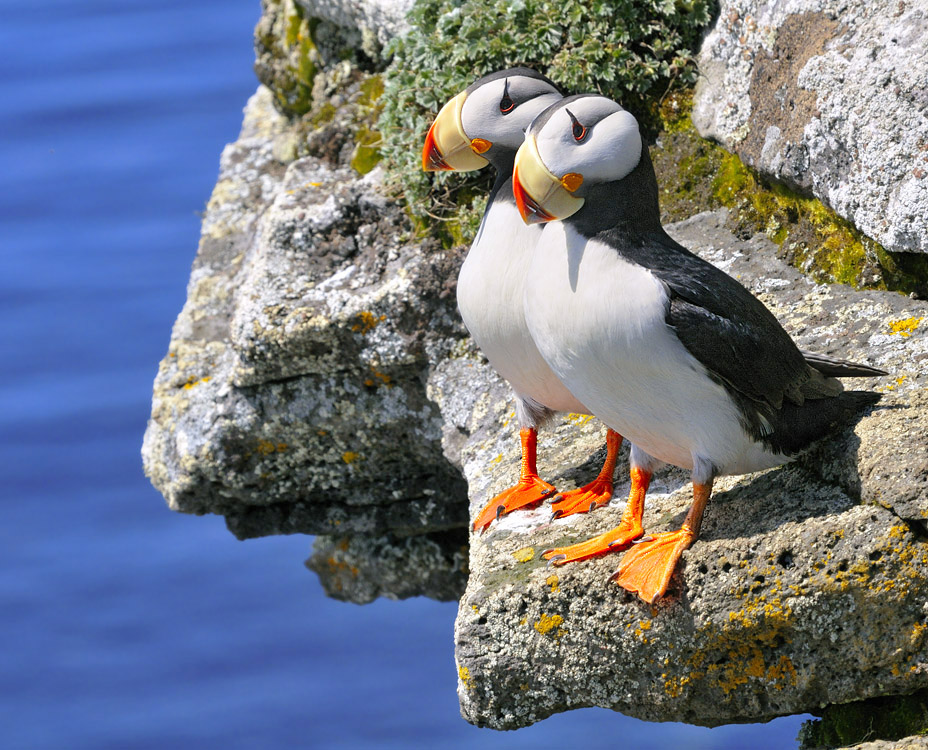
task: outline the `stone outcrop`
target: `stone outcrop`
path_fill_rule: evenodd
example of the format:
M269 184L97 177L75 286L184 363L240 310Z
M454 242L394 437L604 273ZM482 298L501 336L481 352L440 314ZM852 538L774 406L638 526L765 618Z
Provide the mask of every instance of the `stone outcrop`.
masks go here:
M360 535L339 537L317 536L306 567L317 574L327 595L333 598L360 604L370 603L379 597L399 599L422 595L441 601L457 601L466 584L468 549L466 530L399 537L391 535Z
M443 422L437 406L427 396L424 375L428 364L461 344L463 334L450 289L461 258L427 240L412 242L401 209L377 191L379 170L364 177L309 157L285 165L274 156L274 147L286 124L274 111L264 88L249 103L241 138L223 152L220 176L209 203L185 303L155 383L152 415L143 448L147 473L175 511L224 514L231 530L241 538L277 533L414 534L462 527L466 523L465 484L442 451Z
M363 35L370 35L376 38L382 46L395 36L407 30L406 15L413 6L414 0L296 0L309 16L325 20L343 29L356 29Z
M608 581L620 555L549 569L541 558L542 550L586 538L616 525L628 488L626 447L618 466L615 499L592 514L551 521L548 505L511 514L468 540L468 518L516 477L519 456L512 394L467 338L455 309L454 284L464 251L415 232L396 196L385 193L381 167L360 175L354 131L371 124L373 79L345 60L331 64L339 44L381 44L400 30L407 1L374 3L303 0L268 0L258 48L263 78L287 91L262 89L249 102L240 139L225 150L183 307L155 382L152 415L142 448L146 472L174 511L222 514L238 538L294 532L318 535L308 563L331 596L361 603L380 596L462 598L454 638L464 717L478 725L516 729L563 710L596 705L652 720L710 724L756 720L928 687L928 304L901 295L815 284L781 261L764 235L738 240L726 229L725 212L703 213L671 228L678 240L739 279L771 308L803 348L883 366L891 375L847 383L884 392L882 403L787 467L718 481L699 541L686 553L666 599L650 608ZM866 45L839 46L876 22L876 12L838 21L829 4L772 3L750 23L746 4L727 3L703 53L706 71L729 87L747 83L742 95L703 84L694 120L761 169L768 155L778 178L815 192L840 210L841 195L856 195L852 219L891 248L925 250L924 201L900 220L927 184L897 168L920 122L905 120L905 100L916 98L922 69L900 70L899 92L891 85L861 107L896 106L899 140L860 139L852 150L822 128L840 117L811 82L837 70L834 54L852 71ZM538 464L543 476L565 490L592 479L603 460L603 427L592 417L560 414L540 435ZM678 527L691 499L687 473L669 467L654 476L644 520L649 531ZM921 24L919 11L900 4L889 15L901 29ZM839 188L823 193L830 179L800 166L836 162ZM762 107L751 85L761 76L780 93ZM872 176L871 140L884 150L884 173ZM865 225L870 210L886 219L885 236ZM798 57L783 46L797 36L809 43ZM317 33L324 22L340 27L332 35Z
M693 121L703 135L717 140L762 173L816 196L890 251L928 252L928 44L928 8L922 3L881 0L877 2L830 0L722 0L718 20L704 42L698 61L703 76L696 93Z
M920 736L913 736L902 740L892 741L887 741L879 740L871 742L866 742L847 747L845 750L926 750L928 747L928 737Z
M620 462L615 500L590 515L551 521L549 508L511 514L471 541L471 574L455 628L462 712L473 723L511 730L559 711L596 704L649 720L671 720L710 725L768 718L881 694L906 692L928 684L928 390L928 305L892 293L855 291L843 286L816 286L776 258L775 248L762 234L742 243L725 230L722 212L700 215L671 228L674 237L743 282L773 310L803 348L869 362L889 370L890 377L857 381L854 386L883 390L884 400L855 426L839 433L791 465L757 474L718 479L699 541L688 551L667 598L652 608L608 581L621 555L553 568L540 557L544 549L585 539L617 525L628 488L627 463ZM498 427L474 434L461 452L474 512L513 477L517 448L508 436L509 402L492 400L480 409L494 417ZM593 476L601 459L602 429L592 420L565 417L540 439L540 473L564 490ZM687 472L669 468L655 477L645 510L647 531L678 528L692 497Z

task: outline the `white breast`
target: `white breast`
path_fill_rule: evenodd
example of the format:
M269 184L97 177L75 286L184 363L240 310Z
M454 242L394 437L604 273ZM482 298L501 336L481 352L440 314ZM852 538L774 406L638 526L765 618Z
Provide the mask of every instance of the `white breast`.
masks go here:
M523 306L524 284L535 246L542 234L542 226L525 226L514 203L506 201L492 203L459 274L457 290L458 305L465 324L477 344L500 375L508 381L519 396L529 397L555 411L587 412L582 403L573 397L551 370L537 349L526 326Z
M649 270L623 260L616 250L600 242L587 240L561 222L551 222L534 252L525 291L525 313L530 332L544 358L569 389L601 420L651 455L663 461L691 469L697 459L708 460L722 473L742 473L780 464L785 458L772 455L747 435L740 424L737 408L724 389L709 378L704 368L685 348L665 321L668 300L666 288Z

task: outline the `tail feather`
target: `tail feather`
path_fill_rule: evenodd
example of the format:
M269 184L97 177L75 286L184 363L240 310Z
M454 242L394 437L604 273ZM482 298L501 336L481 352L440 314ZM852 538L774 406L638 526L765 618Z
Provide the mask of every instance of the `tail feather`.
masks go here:
M800 452L814 442L826 436L836 429L857 420L864 409L877 403L881 399L882 394L870 391L845 391L832 398L810 399L801 405L785 402L782 409L777 412L773 426L773 433L766 438L777 450L790 455Z
M886 375L886 371L868 365L852 362L805 350L800 350L807 364L825 376L834 377L862 377Z

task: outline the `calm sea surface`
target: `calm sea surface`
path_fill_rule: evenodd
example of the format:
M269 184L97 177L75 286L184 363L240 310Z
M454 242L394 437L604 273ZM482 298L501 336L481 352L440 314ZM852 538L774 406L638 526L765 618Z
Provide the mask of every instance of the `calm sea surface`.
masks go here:
M648 724L603 710L573 711L511 734L476 729L459 718L452 648L454 605L422 600L356 606L330 601L302 564L311 549L308 537L284 537L238 543L219 520L171 514L142 474L139 454L157 362L164 355L197 244L199 218L216 177L221 147L236 137L245 100L255 90L251 31L259 13L259 0L0 0L0 315L0 494L0 748L442 748L598 747L792 748L800 718L711 730L672 724Z

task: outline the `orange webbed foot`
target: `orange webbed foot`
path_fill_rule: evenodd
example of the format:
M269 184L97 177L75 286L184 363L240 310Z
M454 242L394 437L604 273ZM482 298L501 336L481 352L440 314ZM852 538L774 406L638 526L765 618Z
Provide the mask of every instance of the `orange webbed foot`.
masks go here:
M629 592L635 593L646 602L652 603L666 592L674 569L684 550L692 544L695 534L686 527L674 532L657 534L636 544L625 555L612 579Z
M584 486L557 496L551 505L553 518L565 517L576 513L587 513L602 505L606 504L611 499L613 491L613 483L611 478L596 477L598 478Z
M623 549L644 532L640 524L623 520L618 527L586 541L570 546L546 550L542 556L552 564L560 565Z
M506 490L495 497L484 507L473 524L473 529L484 531L494 520L512 511L534 505L539 503L556 492L555 487L541 479L536 475L527 475L520 478L518 484Z
M607 454L602 468L596 479L582 487L559 495L552 504L553 519L578 513L586 513L609 502L613 492L613 477L619 449L622 442L622 436L608 428L606 441L607 447Z

